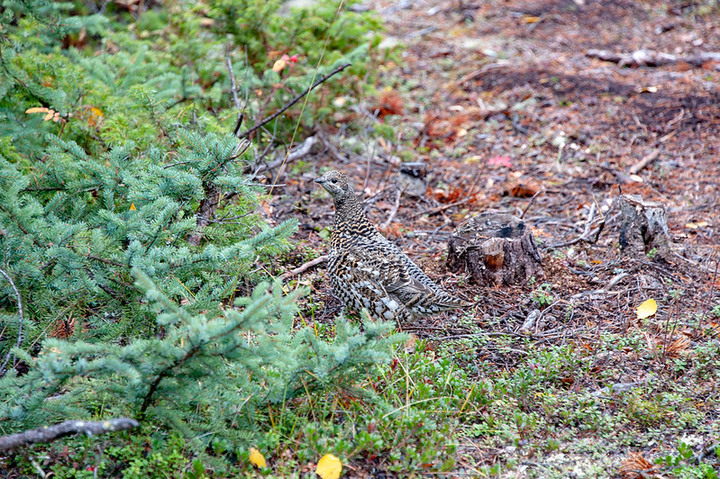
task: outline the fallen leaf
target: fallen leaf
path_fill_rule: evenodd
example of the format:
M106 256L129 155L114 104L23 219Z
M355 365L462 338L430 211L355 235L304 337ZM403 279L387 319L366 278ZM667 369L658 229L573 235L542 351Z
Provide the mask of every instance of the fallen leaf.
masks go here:
M342 469L342 462L335 456L331 454L327 454L321 458L316 467L316 474L318 475L323 479L337 479L340 477Z
M508 156L496 156L488 160L488 164L492 166L504 166L508 168L512 168L511 158Z
M50 111L52 111L51 110L45 107L31 107L33 108L29 108L24 112L27 113L46 113Z
M266 468L267 466L266 461L263 455L255 448L249 448L249 459L252 464L259 468Z
M129 210L132 211L136 211L136 207L135 207L134 203L131 203Z
M645 319L650 317L656 314L657 310L657 304L655 300L651 298L643 302L637 309L637 319Z

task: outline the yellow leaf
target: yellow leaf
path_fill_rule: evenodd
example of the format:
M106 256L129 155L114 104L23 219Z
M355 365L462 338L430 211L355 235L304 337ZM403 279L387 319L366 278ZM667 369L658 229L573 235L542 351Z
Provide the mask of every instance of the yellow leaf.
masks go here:
M530 24L539 22L541 19L541 17L535 16L524 16L523 19L524 23Z
M272 68L273 71L278 72L282 71L285 67L287 62L283 61L285 60L279 59L274 64Z
M645 319L650 317L657 313L657 304L655 300L651 298L643 302L637 309L637 319Z
M266 468L267 466L266 461L263 455L255 448L249 448L249 459L252 464L259 468Z
M104 116L102 111L95 107L87 107L88 113L87 119L88 125L93 127L98 125L102 120Z
M33 107L26 110L25 113L46 113L50 111L52 111L45 107Z
M321 458L316 467L316 474L318 475L323 479L337 479L340 477L342 469L342 462L335 456L331 454L327 454Z
M135 207L134 203L131 203L129 210L132 211L136 211L136 207Z

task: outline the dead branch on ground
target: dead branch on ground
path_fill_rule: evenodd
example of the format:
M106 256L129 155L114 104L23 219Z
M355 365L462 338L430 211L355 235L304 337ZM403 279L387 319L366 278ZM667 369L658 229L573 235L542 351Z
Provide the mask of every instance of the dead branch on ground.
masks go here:
M323 255L310 261L305 263L297 268L286 272L279 276L278 279L285 280L302 273L311 268L327 260L328 259L327 255Z
M591 49L586 52L586 56L593 58L616 63L620 66L629 66L633 67L644 66L653 67L681 63L686 63L698 67L702 66L708 62L717 62L713 69L720 70L720 52L705 52L694 55L677 55L649 50L638 50L631 53L617 53L604 50Z
M119 418L102 421L68 421L52 426L45 426L35 429L7 436L0 437L0 451L12 450L19 447L36 443L51 442L69 435L83 432L89 435L95 435L118 431L127 430L139 426L139 422L133 419L127 418Z

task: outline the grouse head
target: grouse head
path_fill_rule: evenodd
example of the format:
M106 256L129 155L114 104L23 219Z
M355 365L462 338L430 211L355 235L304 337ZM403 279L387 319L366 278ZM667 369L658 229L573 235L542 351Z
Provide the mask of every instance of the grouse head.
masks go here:
M314 180L315 182L320 184L331 196L336 203L341 203L348 198L354 196L353 188L349 183L348 178L342 173L336 170L331 170Z

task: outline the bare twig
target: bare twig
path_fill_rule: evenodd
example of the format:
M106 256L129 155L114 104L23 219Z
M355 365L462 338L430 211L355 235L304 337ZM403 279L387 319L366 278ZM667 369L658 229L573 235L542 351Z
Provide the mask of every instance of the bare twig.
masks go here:
M396 199L393 208L390 213L387 219L381 226L381 228L385 228L391 224L397 213L400 205L401 195L402 197L402 192L399 188L396 193Z
M318 86L334 75L343 70L351 65L350 62L339 66L329 73L318 80L311 86L301 93L292 99L277 111L264 119L252 127L237 135L239 139L246 137L262 127L276 118L291 107Z
M534 201L538 195L542 193L544 191L542 188L536 192L531 198L529 202L523 210L522 215L521 213L520 219L522 220L532 205L533 205Z
M78 433L84 433L90 435L94 435L131 429L139 426L139 422L133 419L127 418L118 418L101 421L68 421L55 425L42 427L7 436L0 437L0 451L12 450L19 447L36 443L52 442L65 436Z
M237 86L230 54L231 52L229 46L226 50L226 63L229 73L231 84L231 90L233 101L235 105L238 110L242 110L239 99L237 93ZM242 115L242 111L238 114Z
M661 151L657 149L652 152L644 157L642 160L631 166L628 170L629 175L637 174L652 162L659 157Z
M16 298L19 318L18 323L18 332L15 347L20 347L22 340L23 314L23 308L20 294L12 279L4 270L0 269L0 272L10 284L12 288ZM7 354L0 368L0 377L4 374L6 366L12 356L12 348Z
M328 259L328 255L324 255L307 262L292 270L286 272L280 275L277 279L285 280L302 273L309 269L318 265L324 262Z

